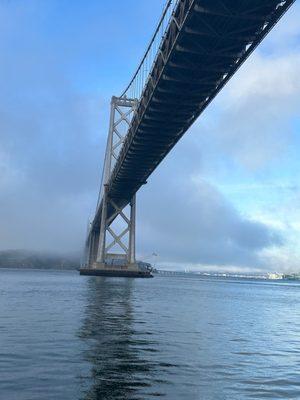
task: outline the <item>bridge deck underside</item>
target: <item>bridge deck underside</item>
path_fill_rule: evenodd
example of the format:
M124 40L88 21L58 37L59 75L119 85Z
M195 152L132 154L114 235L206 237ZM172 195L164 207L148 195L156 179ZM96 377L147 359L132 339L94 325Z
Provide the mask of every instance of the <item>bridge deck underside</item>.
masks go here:
M129 131L109 182L109 195L121 206L125 206L134 194L202 112L293 2L293 0L282 1L276 0L181 0L177 7L146 85L139 105L133 117ZM99 214L94 220L99 220ZM111 208L107 213L112 214Z

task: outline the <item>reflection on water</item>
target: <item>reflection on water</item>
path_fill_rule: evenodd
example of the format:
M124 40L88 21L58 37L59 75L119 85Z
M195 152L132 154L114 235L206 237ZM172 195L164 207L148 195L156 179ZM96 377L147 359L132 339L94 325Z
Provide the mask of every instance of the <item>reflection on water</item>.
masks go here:
M85 315L79 336L85 347L83 358L90 368L89 378L85 380L84 400L113 399L149 399L162 396L168 399L208 400L281 398L300 399L300 373L299 362L300 340L298 336L300 323L299 312L291 312L294 304L298 301L299 287L273 286L261 283L199 280L194 279L156 278L151 283L140 281L104 278L90 278L87 282Z
M84 355L85 360L91 364L91 386L88 390L85 397L86 400L103 399L134 399L143 398L144 389L151 388L152 383L159 383L153 374L155 366L142 355L148 352L156 352L157 348L151 333L143 330L136 331L133 325L133 313L131 301L133 279L114 279L97 277L88 279L88 296L83 325L79 333L80 338L88 345ZM163 394L159 393L151 394L158 396ZM152 395L148 392L148 396Z

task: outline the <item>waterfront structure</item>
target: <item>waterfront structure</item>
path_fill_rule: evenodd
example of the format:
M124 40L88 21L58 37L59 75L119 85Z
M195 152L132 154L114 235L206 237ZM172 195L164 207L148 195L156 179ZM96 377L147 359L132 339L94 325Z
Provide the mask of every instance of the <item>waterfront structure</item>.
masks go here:
M275 272L271 272L267 274L267 279L274 280L279 280L283 279L283 274Z
M83 273L100 274L108 271L117 273L127 271L132 275L140 271L135 257L136 193L163 159L234 74L252 52L292 4L296 0L168 0L158 25L142 60L130 83L120 96L111 98L110 122L103 173L98 204L93 220L90 225L86 241L85 262ZM116 245L119 249L117 258L120 263L110 262L115 256L110 253ZM120 224L114 224L117 219L122 220L123 226L119 232ZM130 211L128 216L124 209L129 205Z

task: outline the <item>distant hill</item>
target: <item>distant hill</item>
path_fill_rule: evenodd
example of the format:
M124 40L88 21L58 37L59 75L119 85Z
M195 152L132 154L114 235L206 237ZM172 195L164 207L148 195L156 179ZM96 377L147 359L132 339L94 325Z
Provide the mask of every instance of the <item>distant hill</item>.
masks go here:
M18 268L53 269L74 269L79 268L80 264L80 255L66 255L48 254L40 252L29 251L19 250L6 250L4 251L0 251L0 268Z

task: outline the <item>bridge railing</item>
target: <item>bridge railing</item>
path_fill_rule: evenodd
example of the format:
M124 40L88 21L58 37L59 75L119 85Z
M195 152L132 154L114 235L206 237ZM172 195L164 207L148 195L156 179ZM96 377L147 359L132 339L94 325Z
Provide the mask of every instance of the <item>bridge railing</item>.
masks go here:
M159 51L160 46L163 41L165 34L170 23L172 14L177 5L180 0L168 0L163 10L163 12L153 36L139 65L137 69L130 82L122 94L121 97L125 96L134 99L140 100L144 87L145 87L151 71Z

